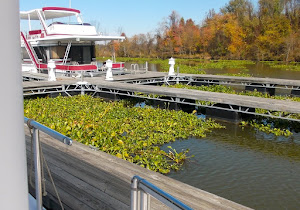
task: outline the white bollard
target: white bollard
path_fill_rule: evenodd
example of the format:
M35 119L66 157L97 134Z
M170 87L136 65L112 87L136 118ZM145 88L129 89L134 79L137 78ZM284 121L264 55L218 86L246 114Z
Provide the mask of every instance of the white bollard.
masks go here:
M175 59L171 57L169 60L169 64L170 66L168 76L175 76L174 66L175 64Z
M109 58L106 62L106 67L108 68L106 74L106 79L104 80L108 80L112 81L113 80L112 67L112 62Z
M49 60L47 65L48 69L48 81L56 81L55 71L54 70L56 67L55 61L51 60Z

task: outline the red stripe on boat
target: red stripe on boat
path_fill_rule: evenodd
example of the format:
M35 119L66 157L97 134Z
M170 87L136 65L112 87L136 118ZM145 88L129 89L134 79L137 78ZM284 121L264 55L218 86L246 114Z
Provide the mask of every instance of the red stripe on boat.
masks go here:
M43 7L42 9L43 11L52 10L69 11L72 12L80 13L80 11L76 9L69 8L59 7Z
M112 64L112 68L122 68L120 67L124 68L124 63L114 63L116 64Z
M31 30L33 31L29 31L29 35L32 35L41 34L42 31L40 30Z
M56 69L60 70L75 71L81 71L81 70L85 71L92 70L90 71L94 70L97 70L97 66L95 65L56 65Z

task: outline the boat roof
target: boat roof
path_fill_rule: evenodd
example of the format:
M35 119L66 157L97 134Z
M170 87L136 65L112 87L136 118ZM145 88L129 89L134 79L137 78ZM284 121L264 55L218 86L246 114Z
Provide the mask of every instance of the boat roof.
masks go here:
M28 11L20 11L20 18L28 20L30 15L30 20L39 20L39 18L37 12L38 11L43 11L45 20L50 19L59 18L73 16L77 14L80 14L80 11L76 9L71 8L57 7L44 7L40 9L36 9Z
M65 41L63 40L72 41L98 41L121 40L125 40L125 37L123 36L114 36L96 35L54 35L52 36L48 36L44 38L39 38L32 40L27 40L30 42L35 42L37 41L41 43L51 41Z

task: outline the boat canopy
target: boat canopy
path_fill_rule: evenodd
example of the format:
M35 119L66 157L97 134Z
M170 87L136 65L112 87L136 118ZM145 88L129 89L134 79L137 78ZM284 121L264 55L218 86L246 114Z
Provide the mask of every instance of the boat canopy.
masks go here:
M20 14L20 19L29 20L27 19L34 20L39 20L38 14L37 11L43 12L45 20L57 18L61 18L65 17L74 16L81 13L79 12L81 11L74 9L70 8L58 7L43 7L42 9L38 9L27 11L21 11Z

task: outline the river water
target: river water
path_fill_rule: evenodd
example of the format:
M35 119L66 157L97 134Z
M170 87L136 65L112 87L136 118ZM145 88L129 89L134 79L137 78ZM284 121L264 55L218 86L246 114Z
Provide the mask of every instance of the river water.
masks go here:
M243 129L236 124L221 122L221 124L225 125L227 129L215 130L205 138L199 139L191 138L187 140L181 140L163 146L164 150L170 145L179 152L183 149L190 149L189 155L194 157L190 158L181 170L169 174L168 176L196 187L252 208L259 209L298 209L300 205L300 134L295 134L290 138L282 137L276 137L272 134L266 134L247 127Z
M254 77L275 78L287 79L300 80L300 72L298 71L289 71L283 70L279 68L273 68L266 64L262 63L255 63L257 64L253 64L245 65L246 69L227 68L221 69L205 69L206 74L222 74L229 73L233 74L242 73L247 73ZM149 71L161 71L160 65L159 64L155 64L149 63L148 66ZM125 68L130 69L131 67L131 63L125 63ZM143 68L146 66L143 64L139 64L139 68ZM190 65L195 65L195 63L194 63Z
M181 140L162 146L165 150L170 145L179 152L183 149L190 149L189 155L194 157L190 158L181 170L175 172L171 172L168 176L196 187L252 208L259 209L300 209L300 133L295 133L289 137L277 137L272 134L266 134L249 127L242 128L238 125L227 122L219 122L227 129L215 130L204 138L200 139L191 138L186 140ZM242 72L247 73L255 77L264 77L288 79L300 79L300 72L287 71L279 69L272 68L264 64L259 63L254 65L247 65L247 71L243 70L229 69L209 69L205 71L209 74L238 73ZM153 64L149 64L149 69L153 71L160 71L159 66Z

